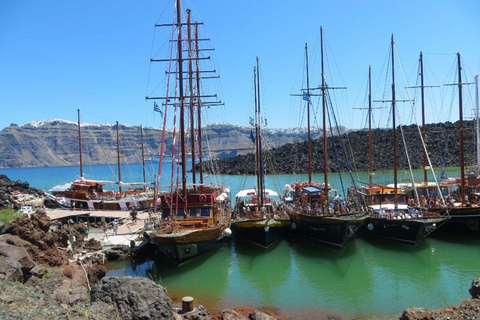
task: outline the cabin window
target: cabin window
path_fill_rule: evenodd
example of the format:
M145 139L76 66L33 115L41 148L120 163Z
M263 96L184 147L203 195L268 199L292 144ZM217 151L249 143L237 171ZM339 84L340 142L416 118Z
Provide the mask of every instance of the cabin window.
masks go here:
M201 216L204 217L209 217L210 215L210 209L203 208L202 210L201 208Z

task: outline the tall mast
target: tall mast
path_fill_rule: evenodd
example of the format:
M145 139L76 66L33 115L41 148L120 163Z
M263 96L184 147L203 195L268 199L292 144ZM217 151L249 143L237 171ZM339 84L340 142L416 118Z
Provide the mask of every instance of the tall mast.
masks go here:
M196 160L195 135L194 107L193 76L193 66L192 62L193 58L192 42L191 35L191 10L187 8L187 32L188 54L188 77L190 97L189 101L190 121L190 136L191 142L192 164L192 179L194 186L196 183L196 166L195 168Z
M186 188L187 182L186 173L186 163L187 159L186 155L185 136L185 120L184 99L183 76L183 69L182 46L182 35L181 12L181 0L176 0L177 14L177 55L179 90L180 116L180 140L181 148L182 180L182 191L186 200ZM186 209L185 212L186 215Z
M369 88L369 107L368 111L369 123L369 185L372 186L373 184L373 160L372 139L372 97L371 90L372 92L371 79L371 66L369 66L369 74L368 78Z
M479 138L480 136L480 124L479 103L479 92L478 81L479 75L476 75L475 78L476 91L475 95L476 107L476 136L477 142L476 140L477 152L477 173L479 173L480 175L480 142Z
M307 43L305 44L306 70L307 92L307 98L308 96L307 105L307 135L308 157L308 182L311 183L312 181L312 155L311 138L310 117L310 93L309 78L308 57L308 50Z
M325 75L324 70L323 37L323 27L320 28L321 40L321 61L322 83L322 99L323 121L323 138L324 168L324 192L326 197L328 198L328 173L327 150L327 142L326 119L326 92Z
M424 82L423 61L423 54L424 53L420 52L420 62L421 84L421 97L422 119L422 137L424 142L426 138L425 112L425 106L424 91L425 85L424 87ZM427 157L425 148L423 148L423 162L424 180L424 184L427 185L428 184L427 167Z
M257 89L256 64L253 69L254 96L254 122L253 122L255 129L255 172L257 192L257 203L260 204L260 172L259 159L258 136L258 104Z
M121 184L122 177L121 179L121 171L120 154L119 135L119 124L117 120L116 124L116 128L117 144L117 157L118 173L119 191L121 196L122 191Z
M396 106L395 85L394 62L394 37L392 33L391 42L391 47L392 55L391 53L392 65L392 111L393 133L393 157L394 179L394 202L395 210L398 206L397 183L397 152L396 129Z
M78 125L78 133L79 149L80 175L81 180L84 177L83 170L82 150L81 132L80 113L80 109L77 109Z
M142 169L143 175L144 189L146 189L146 179L145 162L144 144L143 129L142 125L140 125L141 139L142 157Z
M460 141L460 163L461 183L460 190L462 207L465 203L465 179L464 156L464 137L463 132L464 128L463 121L463 112L462 89L461 65L461 56L460 52L457 53L458 63L458 79L459 101L459 120L460 120L459 124L460 128L459 127Z
M202 141L201 117L201 106L202 108L201 99L200 77L199 60L198 29L198 25L196 22L194 26L195 37L195 41L196 63L196 82L197 94L198 96L196 100L197 102L197 117L198 139L199 165L200 180L200 184L203 184L203 164ZM196 164L192 159L194 168Z
M256 57L256 90L255 88L256 96L255 100L256 102L255 110L256 116L256 146L258 156L257 160L258 176L258 187L259 205L261 209L264 205L264 196L263 173L263 161L261 137L261 109L260 94L259 63L259 59L260 58Z

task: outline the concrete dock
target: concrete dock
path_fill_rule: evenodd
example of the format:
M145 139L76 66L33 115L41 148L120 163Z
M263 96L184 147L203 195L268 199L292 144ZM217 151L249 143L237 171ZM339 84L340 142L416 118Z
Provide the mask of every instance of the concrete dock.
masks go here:
M99 211L56 209L47 209L46 212L51 221L62 221L63 225L67 225L67 220L71 219L76 222L82 221L99 222L107 222L109 228L105 240L102 230L90 230L89 238L93 238L101 242L102 247L121 245L130 246L133 239L136 247L143 245L144 240L141 234L146 222L149 220L149 216L148 212L138 212L136 225L133 222L128 211ZM111 221L118 219L118 228L116 236L113 232Z

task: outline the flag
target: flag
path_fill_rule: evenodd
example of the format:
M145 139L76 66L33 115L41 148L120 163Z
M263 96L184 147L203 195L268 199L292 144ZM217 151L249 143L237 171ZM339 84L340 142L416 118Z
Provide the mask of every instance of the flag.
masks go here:
M163 117L163 112L161 111L159 106L157 105L155 101L154 102L154 111L157 112L159 112Z
M253 133L253 129L252 131L251 129L250 138L253 144L254 142L255 144L255 137Z
M448 179L448 177L446 173L444 172L446 171L442 171L441 175L441 179Z
M307 102L311 103L311 100L309 94L307 92L303 92L303 100L307 101Z

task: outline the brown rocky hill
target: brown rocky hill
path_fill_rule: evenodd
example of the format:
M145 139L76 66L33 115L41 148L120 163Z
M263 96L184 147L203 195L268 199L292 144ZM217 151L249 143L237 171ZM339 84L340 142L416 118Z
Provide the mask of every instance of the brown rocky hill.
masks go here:
M327 141L329 172L338 172L340 167L341 171L345 171L347 160L351 165L353 171L368 171L369 162L368 139L368 130L350 131L342 136L343 146L339 139L335 139L335 148L330 136ZM427 125L427 132L425 141L432 165L437 168L459 166L459 146L458 123L447 122ZM307 172L308 159L306 142L286 144L280 147L272 148L264 154L266 174L295 174ZM397 166L402 169L408 169L408 159L405 152L406 143L412 168L416 169L423 168L423 149L417 126L410 125L402 127L405 138L405 145L401 136L400 130L397 131ZM392 129L374 129L373 134L373 170L385 170L393 168L392 152L393 146ZM254 174L254 154L246 154L230 158L215 160L215 165L205 166L206 169L214 167L219 174ZM474 121L464 122L464 143L465 165L476 165L475 134ZM314 173L323 173L323 139L313 139L312 146L312 167ZM344 148L348 157L344 156Z
M48 120L29 123L20 126L13 124L0 131L0 168L78 165L79 161L78 124L74 122L59 120ZM202 129L203 137L208 138L209 158L224 158L252 152L253 145L250 139L251 128L224 124L213 124ZM82 155L84 164L101 164L117 162L116 125L88 124L82 124ZM141 135L139 126L120 125L120 150L122 163L128 163L141 162ZM306 131L301 129L269 129L266 133L267 146L274 147L306 139ZM159 152L161 140L161 130L157 128L144 128L144 145L147 158ZM166 137L167 146L172 144L172 130L168 130ZM208 148L205 142L203 147Z

